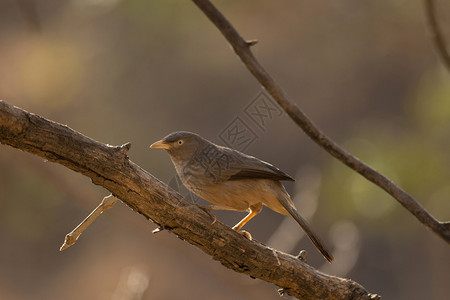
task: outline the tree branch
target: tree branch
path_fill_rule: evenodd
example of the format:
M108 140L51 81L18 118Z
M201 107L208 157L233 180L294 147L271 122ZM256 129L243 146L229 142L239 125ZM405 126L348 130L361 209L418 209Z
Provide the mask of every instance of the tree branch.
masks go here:
M91 178L93 183L104 187L134 210L152 220L161 227L172 232L180 238L199 248L226 267L238 272L273 283L290 295L304 299L378 299L379 296L369 294L363 287L354 281L327 275L319 272L292 255L282 253L254 241L249 240L220 222L213 222L209 214L198 207L186 201L177 193L128 159L126 154L131 144L116 147L100 143L81 134L65 126L20 109L0 100L0 142L34 154L67 167Z
M16 0L17 3L29 30L33 32L40 32L41 28L40 22L36 7L36 4L34 0Z
M221 32L250 72L277 102L297 125L317 144L337 159L369 180L383 189L396 199L402 205L415 216L418 220L448 243L450 243L450 222L440 222L432 216L412 197L388 178L375 170L341 147L321 131L294 103L290 101L285 93L277 83L255 58L250 49L251 43L246 42L239 34L236 30L213 4L207 0L192 0Z
M431 31L434 43L440 57L441 57L442 61L448 72L450 72L450 55L446 45L446 43L441 30L438 23L435 13L435 5L434 0L425 0L425 8L427 20Z

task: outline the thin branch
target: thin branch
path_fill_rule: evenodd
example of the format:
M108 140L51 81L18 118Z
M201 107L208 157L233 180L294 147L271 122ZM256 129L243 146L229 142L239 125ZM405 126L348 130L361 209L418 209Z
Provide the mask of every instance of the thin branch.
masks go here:
M32 32L37 32L38 34L41 30L41 27L39 17L37 11L36 4L34 0L17 0L17 3L25 21L29 30Z
M60 248L60 252L64 250L75 244L78 239L83 232L89 227L91 223L105 211L113 206L117 200L117 198L111 195L103 198L102 202L82 221L75 229L65 236L65 240L63 244Z
M436 16L436 12L434 0L425 0L425 7L427 19L432 35L434 43L439 55L441 58L444 65L450 73L450 55L442 32L439 26Z
M274 255L274 250L255 241L250 241L221 222L212 220L211 216L202 209L186 201L177 193L128 159L126 154L131 144L116 147L100 143L81 134L65 126L20 109L0 100L0 143L8 145L29 152L66 167L91 178L93 183L104 187L135 211L152 220L161 227L175 234L181 239L197 247L226 267L238 272L273 283L290 295L303 299L378 299L379 296L370 294L360 285L354 281L324 274L319 272L299 259L291 255L279 252Z
M236 30L213 4L207 0L192 0L221 32L248 69L259 82L277 102L297 125L317 144L333 156L343 163L386 191L415 216L418 220L448 243L450 243L450 222L440 222L428 213L419 203L387 177L381 174L348 152L323 133L287 96L280 86L262 66L253 55L248 44L239 34Z

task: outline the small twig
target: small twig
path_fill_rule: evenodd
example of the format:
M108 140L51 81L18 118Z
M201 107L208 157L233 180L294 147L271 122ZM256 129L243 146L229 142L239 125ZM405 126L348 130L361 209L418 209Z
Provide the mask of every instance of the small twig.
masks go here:
M436 16L436 11L435 7L434 0L425 0L425 8L427 19L432 35L435 46L441 58L444 65L450 73L450 55L442 32L439 26Z
M281 265L281 263L278 256L277 251L276 249L272 249L272 251L277 261L277 264L280 265Z
M160 232L164 230L165 230L164 226L161 226L157 228L152 231L153 234L159 233Z
M289 289L287 288L281 288L277 290L278 293L280 297L284 297L286 293L287 293Z
M301 250L297 256L295 257L306 263L307 261L307 251L305 250Z
M60 248L60 252L75 244L80 235L84 232L92 222L106 210L112 207L118 199L112 195L103 198L102 202L77 226L74 230L65 236L65 240L63 244Z
M255 57L251 51L247 43L231 24L213 4L207 0L192 0L221 32L247 68L280 106L290 117L313 141L330 154L343 163L370 181L383 189L392 196L418 219L423 224L434 232L449 244L450 242L450 222L440 222L427 212L415 199L389 179L344 149L321 131L306 115L299 107L289 100L286 94L280 86L263 67Z
M251 40L246 41L247 45L250 47L256 45L259 41L255 39Z

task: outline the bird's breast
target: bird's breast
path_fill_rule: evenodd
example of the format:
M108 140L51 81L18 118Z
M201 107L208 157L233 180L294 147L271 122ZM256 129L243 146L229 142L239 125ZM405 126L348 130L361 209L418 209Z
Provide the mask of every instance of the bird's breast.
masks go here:
M188 164L188 165L176 170L181 180L185 187L195 194L201 197L200 192L215 182L215 178L206 170L200 165L192 164Z

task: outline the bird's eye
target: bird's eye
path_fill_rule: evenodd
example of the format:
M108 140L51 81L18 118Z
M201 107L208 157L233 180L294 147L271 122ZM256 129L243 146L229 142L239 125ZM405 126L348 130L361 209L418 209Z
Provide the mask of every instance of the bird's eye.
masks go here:
M178 140L177 144L178 142L178 145L182 145L183 143L183 141L182 140Z

